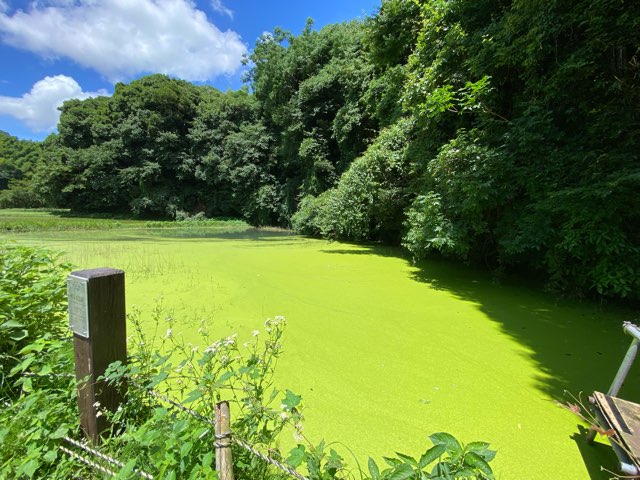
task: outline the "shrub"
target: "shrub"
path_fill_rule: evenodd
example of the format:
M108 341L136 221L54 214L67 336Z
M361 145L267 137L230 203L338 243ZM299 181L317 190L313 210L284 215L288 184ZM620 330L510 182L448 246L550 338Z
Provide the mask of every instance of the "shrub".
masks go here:
M61 255L45 249L24 246L0 245L0 398L8 393L6 379L8 373L20 359L20 351L28 344L48 333L56 337L63 337L66 332L66 289L64 278L70 267L61 261Z
M292 219L292 224L297 233L318 234L328 238L353 240L390 239L398 235L401 228L404 208L408 205L410 196L409 189L410 181L416 175L407 151L413 125L412 120L404 119L382 131L378 138L361 157L357 158L343 175L337 185L316 197L307 197L303 199L298 210Z

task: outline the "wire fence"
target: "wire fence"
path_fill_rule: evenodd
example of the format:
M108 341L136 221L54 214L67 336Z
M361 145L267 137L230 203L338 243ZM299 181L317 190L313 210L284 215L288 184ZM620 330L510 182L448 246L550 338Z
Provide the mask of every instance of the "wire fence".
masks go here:
M82 450L82 455L64 446L59 447L60 451L91 468L112 477L117 477L117 472L111 469L117 466L118 470L125 467L125 463L101 452L83 442L64 436L63 440L77 449ZM310 480L291 467L275 459L254 447L247 441L232 434L219 435L215 433L213 447L217 449L229 447L225 444L216 441L230 438L231 442L280 470L286 474L299 480ZM149 390L149 395L177 410L184 412L202 422L215 427L215 419L211 419L169 398ZM153 476L145 471L134 468L133 472L139 477L148 480L153 480ZM94 459L96 459L109 465L107 467Z

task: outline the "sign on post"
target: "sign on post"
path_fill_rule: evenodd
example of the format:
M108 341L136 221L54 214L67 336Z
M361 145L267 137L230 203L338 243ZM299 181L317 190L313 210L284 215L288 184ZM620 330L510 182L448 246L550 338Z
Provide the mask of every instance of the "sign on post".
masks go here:
M88 299L88 279L72 275L67 276L68 307L69 315L69 326L73 333L85 338L89 338L89 322Z
M123 393L119 387L97 379L105 373L108 366L115 361L126 362L126 320L124 271L108 268L100 268L72 272L67 278L69 314L69 324L74 336L74 351L81 427L92 442L97 443L101 433L108 429L109 425L104 411L115 412L121 401Z

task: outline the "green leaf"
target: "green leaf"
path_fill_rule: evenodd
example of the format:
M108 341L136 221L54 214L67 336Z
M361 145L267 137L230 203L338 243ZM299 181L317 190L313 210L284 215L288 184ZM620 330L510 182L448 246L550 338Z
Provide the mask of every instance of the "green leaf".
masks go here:
M180 450L180 456L184 458L185 457L188 455L192 448L193 444L190 442L185 442L182 446Z
M59 439L67 435L68 431L68 428L63 426L59 426L50 436L51 439Z
M459 479L467 479L476 478L475 472L471 469L467 468L464 468L461 470L456 471L453 478Z
M368 463L368 468L370 473L373 480L378 480L380 476L380 472L378 467L375 461L370 457L369 456Z
M476 452L487 462L488 462L492 461L495 457L497 452L496 451L487 449L482 452Z
M21 340L22 340L28 336L28 331L25 329L22 329L14 331L13 332L9 334L9 336L12 340L17 342Z
M212 465L213 459L213 453L211 452L207 452L203 457L202 461L201 462L202 466L206 467L210 467Z
M218 378L218 379L216 383L219 384L223 384L236 375L234 371L228 371L224 373Z
M9 376L12 376L19 372L23 372L28 369L29 366L35 361L36 357L34 356L30 356L25 358L22 362L17 365L10 371Z
M36 470L39 468L40 464L36 459L30 459L30 460L21 466L21 470L30 478L32 478Z
M187 395L187 397L182 401L185 403L189 403L193 402L202 397L203 393L200 389L195 389Z
M148 382L147 388L153 388L168 378L168 373L166 372L160 372L153 377L149 383Z
M404 463L407 463L411 465L415 468L419 467L418 466L418 462L412 457L408 455L397 452L396 453L396 454L400 459L404 461Z
M383 459L390 467L394 468L398 466L403 463L399 460L399 459L387 457L383 457Z
M472 442L466 445L466 450L470 452L472 451L477 453L478 451L482 451L486 450L489 446L491 444L484 442Z
M450 454L459 453L462 449L460 443L451 434L444 432L439 432L429 436L434 445L442 444L445 445L446 449Z
M286 393L285 397L282 402L282 404L286 406L286 409L290 411L291 410L300 404L301 400L301 396L295 394L289 390L287 390Z
M25 378L23 378L22 385L22 390L27 393L33 391L32 382L31 378L27 377Z
M43 461L44 459L47 463L51 463L57 459L57 454L56 450L49 450L43 457Z
M489 478L493 478L493 474L492 470L486 461L481 457L477 454L473 452L470 452L465 455L464 460L464 464L477 470L481 472Z
M0 324L0 328L6 329L23 328L24 328L24 325L17 321L13 320L8 320L1 323Z
M305 447L303 445L299 445L291 450L287 459L286 460L288 464L295 468L302 464L306 457Z
M446 446L443 444L437 444L425 452L421 457L417 466L421 469L425 468L427 466L440 457L444 454L446 450Z
M386 480L405 480L414 476L415 472L414 468L412 468L409 464L403 463L395 468L386 478Z

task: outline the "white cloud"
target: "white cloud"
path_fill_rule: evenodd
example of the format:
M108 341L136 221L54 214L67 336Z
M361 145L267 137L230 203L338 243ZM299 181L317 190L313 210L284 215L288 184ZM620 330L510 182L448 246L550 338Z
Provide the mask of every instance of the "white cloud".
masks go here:
M7 2L3 0L0 0L0 13L3 13L8 11L9 10L9 6Z
M234 18L234 14L232 10L225 6L222 2L222 0L211 0L211 5L213 10L219 13L226 15L230 18L232 19Z
M63 75L48 76L34 84L30 91L21 97L14 97L0 96L0 114L6 114L21 120L29 127L36 131L53 131L57 125L60 113L58 109L64 101L75 98L84 99L101 95L107 95L106 91L102 90L98 92L83 92L81 87L73 78Z
M67 57L86 67L94 69L112 81L128 80L141 73L162 73L194 81L207 81L220 74L234 73L241 65L242 56L248 51L237 32L229 31L223 32L207 20L205 13L197 9L191 0L64 0L43 0L33 3L29 11L17 11L11 15L0 13L0 33L4 43L36 53L47 58Z

